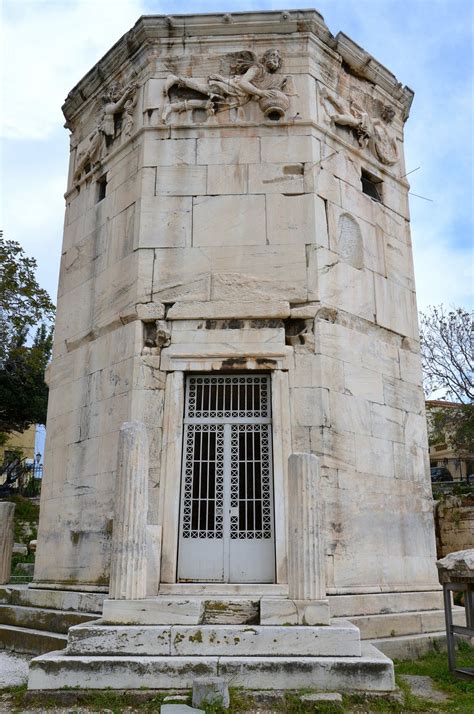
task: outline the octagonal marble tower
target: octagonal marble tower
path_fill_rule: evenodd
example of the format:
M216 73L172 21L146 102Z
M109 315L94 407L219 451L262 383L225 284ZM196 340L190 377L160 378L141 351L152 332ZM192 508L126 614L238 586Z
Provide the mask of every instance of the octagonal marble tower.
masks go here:
M294 451L318 455L322 474L318 502L324 509L323 555L327 593L334 601L349 594L403 593L436 590L435 550L410 233L402 132L414 94L342 32L334 38L317 11L142 17L69 93L63 109L72 138L53 361L47 371L50 389L44 478L34 586L106 591L108 586L119 429L125 421L144 422L150 443L147 523L161 533L153 547L154 572L148 585L149 595L210 581L234 592L238 583L252 583L254 588L287 585L288 456Z

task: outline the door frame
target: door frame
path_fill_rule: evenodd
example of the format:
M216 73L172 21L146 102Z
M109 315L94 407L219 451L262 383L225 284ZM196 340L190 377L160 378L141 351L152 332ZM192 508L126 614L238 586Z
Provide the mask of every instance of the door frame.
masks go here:
M262 369L262 361L247 360L246 364L239 363L234 370L225 369L229 364L228 357L207 355L200 359L191 359L187 356L168 349L162 350L162 368L169 372L166 379L161 462L161 488L159 521L162 526L161 583L177 583L178 547L182 460L183 423L185 391L185 373L200 372L245 372ZM288 372L289 348L282 347L279 355L271 354L263 369L270 373L272 402L273 475L274 501L275 571L277 585L288 583L287 568L287 521L286 517L288 461L291 450L290 406Z

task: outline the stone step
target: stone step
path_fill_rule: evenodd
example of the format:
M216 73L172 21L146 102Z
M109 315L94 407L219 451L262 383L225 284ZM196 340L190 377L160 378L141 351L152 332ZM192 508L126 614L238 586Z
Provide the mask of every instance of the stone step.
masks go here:
M371 640L375 639L442 631L445 626L444 610L430 610L425 611L349 617L349 620L359 628L363 640ZM465 617L464 608L453 607L453 620L455 624L465 624Z
M175 624L189 625L210 624L257 624L260 620L260 605L258 600L252 600L248 598L222 597L206 598L202 596L163 596L138 600L104 600L103 609L103 619L107 622L117 624L170 625Z
M26 586L8 586L0 586L0 604L7 604L41 608L101 614L103 602L105 595L98 593L93 593L55 590L39 589L30 588Z
M416 660L426 653L432 651L438 651L446 649L446 631L410 635L398 636L393 637L370 640L373 645L391 659L406 660Z
M331 617L351 617L361 615L370 615L417 611L438 610L443 608L443 596L442 589L429 591L417 592L418 591L368 594L332 595L328 596Z
M136 690L144 688L157 689L190 689L193 680L199 677L214 676L224 677L235 687L243 687L251 689L317 689L329 691L391 691L394 687L393 662L367 642L363 643L362 657L210 657L74 656L56 652L43 655L31 661L28 688L32 690L58 690L70 687L89 690L102 688Z
M289 653L295 656L360 656L361 650L359 629L347 621L340 620L332 626L237 626L233 625L173 626L140 625L136 626L104 625L100 621L90 625L78 625L69 630L67 653L71 655L121 655L166 656L285 656Z
M97 619L95 615L78 612L56 610L33 607L26 607L14 605L0 605L0 624L10 625L21 628L21 627L62 634L67 634L68 630L71 626Z
M67 639L66 635L28 628L18 627L7 625L0 625L0 648L17 652L38 655L55 650L59 650L66 647Z
M216 596L233 598L246 597L255 598L280 596L283 597L288 597L288 584L235 584L213 583L176 583L172 584L160 583L159 590L159 595L189 597L199 596L210 597Z

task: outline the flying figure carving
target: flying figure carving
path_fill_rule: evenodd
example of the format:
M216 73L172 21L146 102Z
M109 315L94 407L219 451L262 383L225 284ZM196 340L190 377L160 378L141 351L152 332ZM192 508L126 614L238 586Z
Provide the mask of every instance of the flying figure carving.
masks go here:
M277 73L283 63L278 49L273 48L268 50L258 59L252 51L245 51L227 55L223 60L228 65L229 75L221 74L210 74L206 81L172 74L168 76L163 92L170 102L163 107L162 120L165 124L173 112L183 112L189 109L203 109L209 117L223 110L241 107L250 101L258 101L266 117L276 120L284 115L289 106L288 96L294 94L289 77Z

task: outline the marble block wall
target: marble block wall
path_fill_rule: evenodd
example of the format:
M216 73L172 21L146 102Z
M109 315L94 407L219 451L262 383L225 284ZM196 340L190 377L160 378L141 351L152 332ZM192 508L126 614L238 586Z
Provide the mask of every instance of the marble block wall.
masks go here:
M170 372L259 369L284 371L287 388L282 404L288 451L313 453L319 457L324 503L328 593L369 592L431 588L436 585L434 537L411 244L402 132L414 95L385 68L342 33L332 36L318 12L306 11L175 17L144 16L69 93L63 109L72 140L53 361L48 370L50 389L45 467L35 577L36 583L86 588L106 588L108 583L119 427L135 419L146 424L150 448L148 524L162 526L165 544L177 522L167 522L171 483L180 483L180 464L163 453L181 438L180 420L166 417L165 402L172 402ZM285 478L276 496L285 519ZM165 581L173 581L173 563L163 569ZM278 578L284 582L284 544Z

